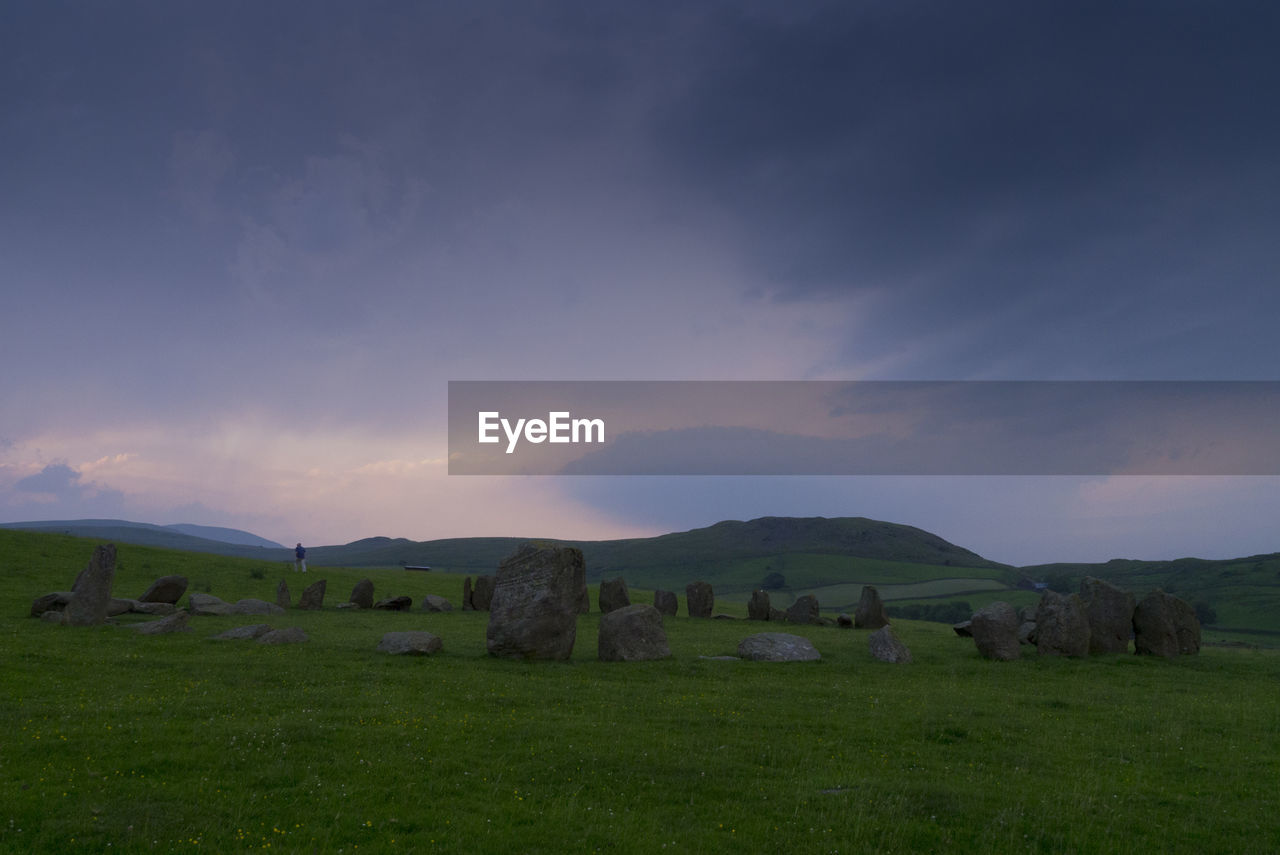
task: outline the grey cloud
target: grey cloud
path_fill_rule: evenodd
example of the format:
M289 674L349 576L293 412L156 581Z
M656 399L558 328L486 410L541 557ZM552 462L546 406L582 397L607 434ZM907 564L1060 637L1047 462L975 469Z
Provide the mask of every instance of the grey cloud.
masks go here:
M55 495L59 497L78 496L86 489L80 483L81 474L66 464L48 464L38 473L21 479L15 483L15 488L24 492Z

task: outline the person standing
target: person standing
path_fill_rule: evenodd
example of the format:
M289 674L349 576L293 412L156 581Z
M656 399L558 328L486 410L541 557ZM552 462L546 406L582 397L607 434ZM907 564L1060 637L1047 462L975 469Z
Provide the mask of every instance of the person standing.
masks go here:
M295 570L304 573L306 572L306 550L299 541L295 549Z

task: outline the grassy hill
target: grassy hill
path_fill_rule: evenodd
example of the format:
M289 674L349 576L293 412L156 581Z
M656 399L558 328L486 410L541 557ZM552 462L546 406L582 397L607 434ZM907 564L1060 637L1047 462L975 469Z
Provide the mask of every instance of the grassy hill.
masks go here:
M871 660L865 631L805 626L786 629L809 638L822 655L821 662L784 665L705 659L730 654L759 624L674 617L663 622L673 658L640 664L597 661L598 613L579 617L573 659L564 663L511 663L485 655L486 613L352 612L334 608L361 576L373 578L376 595L437 593L456 600L461 575L330 567L306 577L330 582L325 609L274 616L193 618L190 634L147 637L117 627L59 627L25 616L36 593L66 586L88 560L93 542L50 534L0 531L0 637L7 639L0 677L0 852L564 852L1005 852L1271 852L1280 834L1273 783L1280 775L1280 710L1274 702L1280 654L1264 650L1209 649L1174 662L1122 654L1077 661L1041 658L1028 651L1015 662L989 662L943 625L895 620L894 633L913 650L914 664L891 666ZM136 595L157 575L182 573L220 597L272 599L281 574L297 589L301 580L285 564L121 545L115 591ZM228 628L263 621L305 629L310 642L283 647L209 640ZM429 658L393 657L375 651L383 632L431 630L445 647Z

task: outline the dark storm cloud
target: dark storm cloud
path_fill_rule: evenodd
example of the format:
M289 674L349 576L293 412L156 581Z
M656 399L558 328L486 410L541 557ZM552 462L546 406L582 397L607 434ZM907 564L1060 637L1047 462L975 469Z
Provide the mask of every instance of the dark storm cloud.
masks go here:
M1266 223L1276 221L1280 114L1265 107L1280 84L1280 62L1271 42L1280 18L1275 5L1169 3L831 4L792 15L729 15L719 22L719 38L680 99L663 107L658 138L683 180L739 214L743 245L785 295L887 291L881 335L850 346L863 356L907 339L967 331L948 372L971 370L1012 341L1037 352L1042 366L1069 365L1092 346L1131 370L1158 371L1114 340L1123 327L1143 322L1172 333L1215 322L1221 350L1207 361L1255 367L1265 352L1229 333L1220 299L1253 300L1278 309L1271 284L1280 262ZM1165 346L1163 370L1190 376L1204 367ZM1054 341L1055 327L1069 331L1076 353Z

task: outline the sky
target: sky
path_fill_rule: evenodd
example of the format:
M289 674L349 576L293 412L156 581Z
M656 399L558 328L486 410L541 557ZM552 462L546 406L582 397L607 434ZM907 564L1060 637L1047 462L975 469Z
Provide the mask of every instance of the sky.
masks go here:
M67 3L19 0L0 13L0 521L96 517L240 527L284 543L333 544L376 535L421 539L489 535L596 539L657 534L754 516L862 516L919 526L994 560L1016 564L1132 558L1231 557L1280 550L1280 478L1269 476L448 476L447 382L462 380L1279 380L1280 113L1272 107L1280 84L1280 8L1266 2L795 2Z

